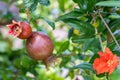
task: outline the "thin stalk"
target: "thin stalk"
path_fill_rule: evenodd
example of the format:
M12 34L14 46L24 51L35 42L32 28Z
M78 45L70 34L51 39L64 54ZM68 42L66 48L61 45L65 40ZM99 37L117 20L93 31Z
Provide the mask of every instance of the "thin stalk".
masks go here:
M99 16L107 29L112 37L115 43L118 47L120 51L120 46L118 42L110 29L108 25L103 18L100 12L98 12Z
M104 51L104 49L102 44L102 40L100 34L98 36L100 44L102 51Z
M73 53L69 53L71 54L62 54L55 57L58 58L63 57L74 56L78 54Z
M109 80L110 80L108 73L106 73L106 79Z
M98 35L99 40L101 49L103 52L104 50L102 43L101 35L99 34L98 33L98 31L95 27L96 35L97 33Z
M26 10L27 18L28 22L30 22L30 11L28 7Z

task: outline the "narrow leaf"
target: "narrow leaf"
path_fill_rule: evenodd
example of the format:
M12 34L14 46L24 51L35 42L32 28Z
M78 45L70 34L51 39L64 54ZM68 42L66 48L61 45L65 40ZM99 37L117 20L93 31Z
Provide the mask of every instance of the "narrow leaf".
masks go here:
M84 62L85 63L82 63L78 65L73 67L72 69L87 69L93 71L93 69L92 64Z
M62 52L66 50L67 48L68 50L69 45L69 41L65 41L61 46L59 52Z
M94 34L95 30L94 29L88 22L84 22L80 20L76 19L66 19L62 21L68 24L68 25L74 28L79 30L84 34L92 34L90 33Z
M69 40L71 36L72 36L74 28L71 28L70 30L69 28L68 35Z
M98 6L103 6L114 7L115 6L120 7L120 1L102 1L100 2L99 2L95 5Z
M77 3L81 10L84 12L87 10L87 6L88 0L72 0L76 3Z
M50 1L48 0L38 0L41 5L48 6L50 5Z
M72 11L68 13L61 16L56 19L56 21L58 21L70 18L76 18L82 15L80 12L76 11Z
M24 6L25 8L29 8L31 10L29 11L34 11L35 10L37 6L38 0L23 0Z
M66 10L64 8L65 4L65 0L58 0L60 9L63 11Z
M43 19L53 28L51 29L55 29L55 25L54 22L53 22L46 18Z

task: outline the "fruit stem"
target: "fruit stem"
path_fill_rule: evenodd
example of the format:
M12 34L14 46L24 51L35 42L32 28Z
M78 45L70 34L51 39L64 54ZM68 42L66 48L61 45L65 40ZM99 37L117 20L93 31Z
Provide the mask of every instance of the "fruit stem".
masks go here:
M52 54L51 56L46 59L43 60L44 63L47 70L49 70L49 66L53 65L53 63L54 63L56 59L54 55Z

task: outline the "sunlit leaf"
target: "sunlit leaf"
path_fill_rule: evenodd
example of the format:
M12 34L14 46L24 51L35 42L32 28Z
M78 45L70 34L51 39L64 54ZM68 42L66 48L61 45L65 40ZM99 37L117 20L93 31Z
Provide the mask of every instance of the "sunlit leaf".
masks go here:
M65 10L65 0L58 0L60 9L63 11Z
M110 80L115 80L113 79L117 80L120 80L120 76L118 76L120 73L120 64L115 71L110 75Z
M109 17L109 18L114 19L120 19L120 15L116 14L111 14Z
M54 22L53 22L46 18L43 19L53 28L51 29L55 29L55 25Z
M67 48L68 50L69 45L69 41L65 41L61 46L59 52L62 52L66 50Z
M100 2L99 2L95 5L98 6L103 6L114 7L115 6L120 7L120 1L102 1Z

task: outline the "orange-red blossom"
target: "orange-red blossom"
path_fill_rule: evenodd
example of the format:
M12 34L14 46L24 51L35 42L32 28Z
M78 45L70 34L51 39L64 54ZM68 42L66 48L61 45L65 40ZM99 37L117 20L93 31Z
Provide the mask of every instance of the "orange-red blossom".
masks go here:
M119 60L117 56L111 52L109 48L106 48L104 52L98 52L98 53L100 57L95 59L93 64L93 68L97 71L97 74L106 73L108 73L110 75L115 69L118 65L119 64Z

